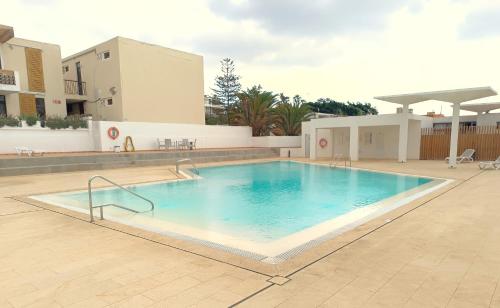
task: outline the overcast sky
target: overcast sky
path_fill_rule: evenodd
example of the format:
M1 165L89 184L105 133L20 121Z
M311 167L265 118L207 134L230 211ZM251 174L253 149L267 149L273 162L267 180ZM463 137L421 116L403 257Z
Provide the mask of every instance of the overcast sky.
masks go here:
M219 67L218 61L226 56L234 59L244 88L260 83L265 89L292 95L299 94L308 100L327 97L343 101L360 101L374 103L382 113L394 112L396 105L374 101L373 96L490 85L500 91L500 0L246 0L118 1L9 0L0 23L13 26L17 37L55 43L61 46L64 57L116 36L127 37L203 55L205 64L205 92L209 94ZM414 106L415 112L422 113L432 111L450 113L450 108L446 103L432 102ZM499 96L480 101L500 101Z

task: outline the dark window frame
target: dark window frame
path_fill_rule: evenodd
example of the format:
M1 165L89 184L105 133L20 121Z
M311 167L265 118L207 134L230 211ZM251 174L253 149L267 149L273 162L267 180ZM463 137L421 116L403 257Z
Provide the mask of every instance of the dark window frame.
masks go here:
M41 97L35 97L35 102L37 115L42 119L45 119L46 115L46 109L45 98Z
M7 116L7 105L6 96L4 95L0 95L0 116Z

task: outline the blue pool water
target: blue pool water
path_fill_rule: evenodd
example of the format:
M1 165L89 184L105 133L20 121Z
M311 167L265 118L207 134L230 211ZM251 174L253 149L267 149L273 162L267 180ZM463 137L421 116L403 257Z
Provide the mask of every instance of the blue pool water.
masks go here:
M199 169L202 179L164 183L158 183L136 186L131 189L152 200L156 206L154 217L160 219L205 230L209 230L256 242L266 242L283 237L346 213L400 193L431 181L430 179L391 174L331 167L283 161L277 162L209 167ZM94 191L94 204L111 203L124 204L137 210L144 210L148 207L142 201L119 189ZM66 194L64 198L81 201L82 204L87 204L89 196L85 193Z

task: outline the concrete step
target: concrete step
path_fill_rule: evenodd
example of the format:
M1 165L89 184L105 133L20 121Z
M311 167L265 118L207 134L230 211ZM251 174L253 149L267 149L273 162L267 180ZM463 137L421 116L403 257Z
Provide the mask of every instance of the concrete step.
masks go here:
M129 167L167 165L173 165L179 158L190 158L196 163L268 158L279 156L279 150L268 148L259 148L257 149L218 150L202 151L204 150L193 151L171 152L151 152L104 154L82 155L75 156L31 157L0 159L0 176L7 176L49 173L82 171L107 169Z

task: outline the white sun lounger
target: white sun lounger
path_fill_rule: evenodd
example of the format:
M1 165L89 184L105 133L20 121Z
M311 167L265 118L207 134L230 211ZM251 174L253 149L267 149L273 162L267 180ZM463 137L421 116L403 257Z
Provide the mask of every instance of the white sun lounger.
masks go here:
M457 163L468 162L472 162L474 161L473 156L475 152L475 150L473 149L467 149L459 156L457 156ZM450 157L446 157L445 160L448 161Z
M500 170L500 157L499 155L495 161L485 161L479 162L479 168L482 169L493 169Z
M41 157L43 154L43 152L38 150L33 150L32 148L26 147L16 147L15 149L18 156L26 155L30 157L34 155L35 154L39 153Z

